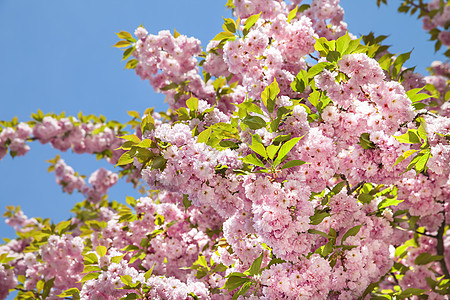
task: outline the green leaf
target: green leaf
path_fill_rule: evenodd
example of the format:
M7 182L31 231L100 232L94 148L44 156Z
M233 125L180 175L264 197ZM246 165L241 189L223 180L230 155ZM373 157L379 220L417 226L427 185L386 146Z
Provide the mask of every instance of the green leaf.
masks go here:
M424 93L420 93L409 97L410 99L413 103L416 102L424 100L432 97L433 96Z
M237 300L240 295L245 296L246 294L249 290L253 282L249 281L245 283L244 283L238 292L233 295L232 300Z
M413 295L423 295L426 291L426 290L415 288L409 288L403 291L398 295L401 297L409 297Z
M314 107L317 107L318 104L320 100L319 101L320 97L320 92L317 90L315 90L309 95L308 100Z
M333 240L329 240L331 241L328 241L326 245L324 247L322 251L322 256L325 257L329 255L331 252L332 254L333 248Z
M325 67L332 65L331 63L327 62L321 62L311 67L308 71L306 77L308 78L312 78L321 72L322 72Z
M146 130L147 131L150 131L154 129L155 129L155 127L154 123L155 123L154 119L151 114L148 114L142 119L141 124L141 129L144 134Z
M199 100L196 98L191 96L186 102L187 107L192 111L197 111L198 107Z
M147 271L146 272L144 275L145 279L147 280L151 277L153 270L153 269L155 265L154 263L152 267L152 268Z
M275 103L275 101L277 97L280 92L279 86L275 78L274 77L274 81L268 86L267 86L261 94L261 98L264 104L267 108L270 114L272 114L274 109Z
M274 138L273 140L273 144L278 145L283 142L287 141L291 139L291 135L290 133L287 135L280 135Z
M283 165L281 169L291 168L292 167L299 166L307 163L301 160L292 160L288 162L287 162Z
M128 61L125 66L125 69L135 69L137 65L140 62L136 59L132 59Z
M323 237L328 239L333 238L324 232L314 229L310 229L309 228L308 233L313 234L317 234Z
M121 255L119 256L115 256L110 258L112 264L113 263L120 263L120 262L123 258L125 255Z
M421 142L419 137L415 130L413 130L409 129L408 132L399 136L393 136L401 143L411 143L409 144L419 143Z
M327 61L332 62L337 62L340 58L340 53L337 51L330 51L327 55L326 57Z
M281 145L276 146L272 144L273 145L269 145L266 149L268 157L272 160L273 160L276 154L281 146Z
M310 217L310 224L315 225L316 225L320 224L323 220L325 218L331 216L331 214L327 212L318 212L320 213L315 213L314 215Z
M67 221L60 222L55 228L55 232L56 232L61 235L62 233L66 231L66 230L71 224L71 220L67 220Z
M104 246L100 245L96 247L96 251L99 255L101 257L105 256L107 252L107 248Z
M101 271L101 268L97 265L88 265L86 266L85 266L82 273L87 273Z
M132 42L136 42L136 41L131 34L125 31L120 31L120 32L115 34L120 38L121 39L122 39Z
M166 91L177 88L180 85L174 82L173 82L171 83L167 85L166 85L159 90Z
M136 251L140 249L138 246L132 245L128 245L122 249L121 250L121 251L125 251L127 252L132 251Z
M84 255L84 263L85 265L90 264L98 264L98 258L96 254L92 253L88 253Z
M385 199L378 204L378 210L381 210L387 207L392 206L396 206L400 203L404 201L405 200L399 200L395 198L390 199L388 198L386 199Z
M260 270L263 257L263 253L261 253L261 255L257 258L255 260L252 264L248 270L251 276L260 274L261 270Z
M156 156L153 160L151 164L151 168L154 169L160 169L162 171L165 167L167 162L168 161L161 156Z
M298 92L300 93L304 91L306 87L306 83L305 80L307 79L306 74L307 76L307 72L304 70L300 70L300 72L299 72L294 80L291 84L291 88L294 92Z
M42 297L44 299L48 296L54 284L55 278L49 279L51 280L46 281L43 288Z
M276 166L281 163L281 162L291 150L303 137L304 136L300 137L297 137L290 140L284 143L281 147L278 153L278 155L274 163L275 165Z
M131 42L124 40L120 40L122 41L119 41L111 47L121 48L126 47L127 47L131 45Z
M140 298L138 294L133 292L134 293L130 293L125 296L126 297L121 298L121 300L123 299L124 300L129 300L140 299Z
M123 136L119 136L119 138L127 140L133 142L137 144L141 142L141 140L135 135L125 135Z
M220 289L227 289L225 290L231 291L241 286L247 282L248 282L252 279L246 277L232 276L230 276L225 283L225 285Z
M290 21L296 17L298 9L298 6L295 7L295 8L290 11L287 18L287 22L290 23Z
M348 53L345 52L350 44L351 38L347 32L346 34L340 37L336 40L336 50L343 55Z
M241 121L245 124L251 129L254 130L262 128L266 126L266 122L262 118L258 116L254 116L248 115Z
M252 136L252 145L249 145L250 150L251 149L258 154L263 157L267 159L268 156L267 155L265 148L263 144L257 140L255 136Z
M370 140L370 134L368 133L364 133L360 136L359 141L359 143L363 149L374 149L376 148L375 144L371 141Z
M129 286L132 285L133 281L132 283L132 277L129 275L121 275L120 278L121 278L121 282L125 285Z
M427 140L427 133L423 125L424 125L424 121L423 120L417 130L417 132L418 136L425 141Z
M397 79L398 76L403 65L410 57L410 55L412 51L409 51L411 52L401 54L397 57L393 64L392 72L393 78L393 79Z
M208 141L212 131L211 128L208 128L200 133L197 138L197 143L207 143L207 141Z
M427 151L419 158L415 164L415 170L419 173L425 170L426 165L428 161L431 156L430 150L428 148Z
M236 25L233 19L229 18L225 19L224 17L224 23L222 27L224 30L229 32L234 33L236 32Z
M259 14L255 15L253 15L247 18L244 25L244 29L248 32L252 26L256 23L259 18L261 14L261 11Z
M68 289L64 291L59 295L57 296L62 297L66 297L71 296L77 294L79 294L79 290L76 288L72 288Z
M132 54L135 49L134 45L133 47L128 48L124 51L122 61L128 59Z
M100 273L98 272L92 272L94 273L89 273L84 276L81 280L80 282L85 282L90 280L97 279L99 277Z
M434 255L432 256L431 254L424 252L426 253L422 253L415 259L414 263L417 265L425 265L431 262L435 261L439 261L443 259L443 256L439 255Z
M189 196L187 194L183 194L183 204L185 208L185 212L192 204L192 201L189 200Z
M344 242L348 237L357 235L359 232L362 225L358 225L354 227L353 227L346 232L343 236L341 241L341 245L343 245Z
M398 164L404 160L406 159L413 154L419 150L412 149L407 151L406 151L401 155L399 156L394 165L394 166Z
M117 164L115 166L125 165L129 164L133 162L133 157L130 156L129 152L125 152L119 159Z
M265 167L262 161L258 158L256 156L254 153L248 155L242 159L244 163L255 165L261 167Z
M217 34L213 39L213 40L217 40L217 41L233 39L235 38L235 35L233 33L229 32L221 32Z

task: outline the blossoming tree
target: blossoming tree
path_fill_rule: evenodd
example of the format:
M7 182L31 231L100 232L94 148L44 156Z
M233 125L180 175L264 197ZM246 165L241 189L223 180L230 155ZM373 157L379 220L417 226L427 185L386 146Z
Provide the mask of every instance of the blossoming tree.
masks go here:
M403 66L410 54L391 54L381 38L371 34L359 37L348 32L338 0L313 0L308 5L295 1L230 0L226 3L236 17L224 19L223 30L202 50L197 39L166 31L153 35L140 26L134 33L120 32L116 47L123 48L127 69L133 69L157 91L166 95L169 111L157 113L152 108L142 112L128 111L131 118L127 125L90 115L66 116L36 112L28 122L2 121L0 129L0 157L26 155L31 141L38 141L60 150L94 154L116 166L116 172L98 168L87 180L58 156L50 160L50 170L65 193L80 192L86 199L73 208L74 217L56 224L48 220L26 217L19 207L9 206L5 214L8 224L14 227L18 236L0 247L0 299L6 298L10 291L18 291L17 299L361 299L449 298L450 290L450 214L450 109L448 79L450 68L447 63L436 62L430 67L431 75L425 77ZM450 6L442 1L434 0L428 3L407 0L398 9L403 12L418 12L438 49L449 44ZM126 197L126 205L108 200L108 190L121 176L142 192L141 198Z

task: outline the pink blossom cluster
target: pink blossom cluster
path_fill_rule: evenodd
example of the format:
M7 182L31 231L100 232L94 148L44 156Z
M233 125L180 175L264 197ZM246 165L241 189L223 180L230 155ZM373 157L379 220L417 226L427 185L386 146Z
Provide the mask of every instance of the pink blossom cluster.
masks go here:
M26 123L20 123L16 126L4 128L0 133L0 160L6 155L8 147L13 156L17 155L21 156L26 154L30 148L26 143L27 140L37 140L42 144L50 143L55 148L62 151L66 151L71 148L77 154L88 153L101 153L107 150L112 150L120 147L122 140L117 138L118 130L102 122L79 122L75 117L67 118L59 118L52 116L45 116L41 121ZM116 150L107 160L112 163L116 163L122 152Z
M439 31L438 38L442 45L446 46L450 46L450 33L447 28L448 24L450 20L450 7L444 4L444 5L441 9L440 0L433 0L428 3L428 13L437 10L437 13L431 17L431 16L427 14L422 18L423 24L423 30L430 31L434 29L438 29ZM443 30L439 29L441 28L446 28Z
M200 45L200 41L194 38L189 38L184 35L180 35L176 38L168 31L162 31L157 35L147 35L147 31L140 26L135 33L139 39L135 45L135 50L133 54L139 62L136 67L136 73L144 80L148 80L156 92L161 92L167 96L169 107L178 108L185 105L185 101L189 98L191 93L197 97L205 100L212 104L215 102L215 93L212 85L206 85L201 77L198 73L197 61L195 57L201 53ZM168 89L164 89L171 84L175 84L175 87Z
M188 294L193 294L200 299L210 299L210 294L207 288L203 283L194 281L183 282L173 277L159 277L153 276L148 279L147 284L152 286L152 288L148 294L146 295L148 299L155 299L159 300L168 299L189 299Z
M23 259L27 268L25 274L27 279L24 284L24 288L30 290L35 289L38 281L42 279L46 281L55 278L53 288L50 293L50 296L55 296L67 289L75 287L80 288L81 286L79 282L82 277L81 273L84 269L82 252L84 248L84 242L82 238L64 234L62 236L52 235L48 237L47 243L40 248L39 255L32 253L26 253Z
M19 123L15 128L9 127L4 128L0 133L0 160L7 154L7 150L9 147L9 150L13 156L22 156L26 154L31 148L25 143L29 137L31 133L31 127L26 123Z
M5 268L4 264L0 264L0 283L1 281L0 288L0 299L6 299L8 296L10 292L9 290L15 288L18 282L15 274L13 269L9 268Z
M76 153L100 153L107 149L112 149L120 146L121 140L116 137L117 133L109 127L104 127L102 131L97 134L91 134L95 130L105 125L100 123L96 124L92 123L80 123L77 127L74 123L78 121L67 118L58 119L50 116L45 116L42 121L37 123L33 128L33 137L37 139L43 144L50 143L53 147L62 151L66 151L71 148Z
M96 203L103 199L101 198L107 194L109 188L116 184L118 180L118 174L102 168L97 170L91 174L88 180L90 187L86 182L83 176L76 174L73 168L66 164L64 160L58 159L55 164L55 175L57 184L62 186L64 192L71 194L72 192L76 190L82 193L89 201Z
M430 65L431 71L431 75L424 77L427 84L432 84L440 94L439 99L433 98L428 99L423 102L428 103L432 101L436 101L438 106L433 109L439 110L439 115L443 116L450 117L450 103L447 101L445 101L445 94L449 91L448 78L450 75L450 66L448 62L435 61Z
M238 192L238 184L236 176L232 172L232 168L238 168L241 164L236 153L230 150L218 151L211 148L203 143L197 143L195 138L193 138L190 128L183 124L179 123L174 125L173 127L168 124L163 124L154 131L151 135L163 141L172 144L162 154L167 161L166 166L163 172L146 169L142 171L142 177L150 187L158 189L164 189L170 191L177 191L189 195L190 200L199 207L210 206L214 209L222 216L228 216L235 210L243 206L243 201L240 195L234 193ZM221 174L215 174L215 166L222 165L229 167L225 175L225 181Z
M382 296L391 288L395 298L409 287L431 299L446 299L445 290L432 289L428 282L450 279L446 266L450 264L450 231L446 230L450 214L450 125L444 96L438 99L436 111L415 110L406 91L431 82L442 95L447 92L448 64L435 63L430 78L405 71L403 83L392 81L376 60L361 48L334 56L315 51L316 37L335 39L344 34L346 27L338 0L313 0L310 7L288 21L289 11L301 2L234 0L234 14L242 18L236 36L208 43L207 52L202 54L199 40L165 31L153 36L140 26L135 32L138 41L132 45L138 75L167 97L171 109L181 108L176 116L171 110L163 118L155 113L150 131L135 127L135 133L110 160L115 163L131 142L133 149L125 154L122 173L143 189L141 198L126 197L127 205L116 202L101 201L118 179L118 174L101 168L90 175L88 182L61 159L55 159L53 164L57 182L67 194L78 190L88 199L74 208L74 218L56 225L40 219L29 219L18 209L9 209L7 223L15 228L19 237L0 247L0 258L13 260L0 264L0 299L7 297L10 288L22 293L40 291L43 282L53 281L48 297L55 298L69 288L82 299L118 299L122 297L152 299L358 299L372 283L378 283L371 296ZM0 154L9 150L17 155L25 154L26 140L36 139L65 152L71 147L75 153L105 153L118 148L124 142L116 137L121 128L98 122L80 122L73 118L45 116L34 125L23 123L0 131ZM406 171L421 154L427 158L426 168ZM260 17L252 27L244 30L246 19L261 12ZM306 63L305 55L320 55L317 65ZM425 256L437 256L434 260L421 264L416 260ZM147 161L134 151L144 144ZM303 90L290 85L300 80L305 86ZM420 138L415 135L403 142L408 132L419 132ZM196 58L200 55L206 59L199 65ZM400 162L407 151L415 152ZM199 76L202 63L205 77Z
M121 276L127 275L131 277L133 283L141 282L145 282L144 275L134 268L129 266L125 260L122 260L118 263L110 261L113 257L122 255L123 254L115 249L110 249L106 255L100 257L96 252L90 252L98 257L98 264L102 271L97 278L87 281L80 290L80 295L81 299L118 299L124 296L128 293L127 290L119 289L124 286L121 280Z
M344 16L344 12L343 8L339 4L340 0L313 0L309 8L302 13L311 19L313 23L313 27L315 31L320 37L324 37L329 40L338 38L346 33L347 29L347 24L343 20Z
M290 84L299 70L299 65L305 67L305 63L302 57L310 53L314 50L315 34L311 26L311 21L306 17L301 17L297 20L293 20L289 23L285 14L280 14L269 22L259 18L258 22L245 38L239 38L232 41L227 41L223 48L223 60L228 66L228 70L232 73L242 75L242 84L247 90L251 98L258 98L262 90L276 78L283 95L295 95L290 88ZM220 59L216 61L220 64Z

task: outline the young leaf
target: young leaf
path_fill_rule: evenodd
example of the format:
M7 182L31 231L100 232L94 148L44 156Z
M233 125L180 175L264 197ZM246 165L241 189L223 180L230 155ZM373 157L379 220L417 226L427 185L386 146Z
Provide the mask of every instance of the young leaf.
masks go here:
M229 32L234 33L236 32L236 25L233 19L229 18L225 19L224 17L224 23L222 27L224 30Z
M256 156L254 153L248 155L242 159L244 163L255 165L261 167L265 167L262 161L258 158Z
M348 237L357 235L360 230L360 229L362 225L358 225L356 226L351 228L346 232L342 238L341 243L342 246L344 242Z
M307 162L305 162L301 160L292 160L288 162L283 165L281 169L284 169L293 167L302 165L306 163Z
M283 144L278 153L278 155L274 163L275 165L276 166L280 164L281 162L291 150L298 142L299 140L303 138L303 136L301 137L297 137L290 140Z
M254 130L262 128L266 126L266 122L265 120L258 116L254 116L248 115L241 121L245 124L251 129Z
M292 19L294 19L296 17L298 9L298 6L295 7L295 8L290 11L288 15L287 22L289 22L290 23Z
M248 32L252 26L256 23L259 18L261 14L261 11L259 14L255 15L253 15L247 18L244 25L244 29Z
M431 254L424 252L426 253L422 253L415 259L414 263L417 265L425 265L429 263L434 261L438 261L442 259L443 257L444 256L436 255L432 256Z
M269 145L266 149L268 157L272 160L273 160L276 154L281 146L281 145L276 146L272 144L273 145Z
M190 97L186 102L187 107L192 111L197 111L199 101L198 99L194 97Z
M264 146L261 142L260 143L254 135L252 138L252 145L249 145L250 149L251 149L258 154L263 157L267 159L267 157L268 157Z
M412 150L409 150L405 152L400 156L399 156L394 165L394 166L398 164L410 156L414 153L418 151L419 150L410 149Z
M317 90L315 90L309 95L308 100L314 107L317 107L318 104L320 100L319 101L320 97L320 92Z
M231 291L241 286L247 282L248 282L252 279L246 277L232 276L230 276L225 283L225 285L220 289L227 289L225 290Z
M261 98L264 104L267 108L270 114L271 113L272 114L274 109L275 103L276 98L280 92L279 86L275 78L274 77L274 81L268 86L267 86L261 94Z
M197 138L197 143L207 143L211 134L211 128L208 128L200 133Z
M99 255L101 257L105 256L107 252L107 248L104 246L103 246L100 245L96 247L96 251Z
M260 274L260 270L263 257L263 253L261 253L261 255L257 258L255 260L252 264L248 270L248 271L251 276Z
M420 139L417 133L416 134L416 130L413 130L409 129L408 132L399 136L393 136L401 143L409 143L411 144L416 143L420 143Z

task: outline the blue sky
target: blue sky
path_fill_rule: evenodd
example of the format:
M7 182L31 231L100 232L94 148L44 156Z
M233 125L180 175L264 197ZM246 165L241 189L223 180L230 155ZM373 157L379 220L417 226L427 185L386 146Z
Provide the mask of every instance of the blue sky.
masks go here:
M144 82L129 70L123 70L124 64L121 60L121 51L111 47L118 39L114 33L123 30L131 32L142 23L151 34L163 30L176 28L180 33L199 38L203 46L221 30L222 17L230 17L231 13L224 8L225 0L180 0L166 1L138 0L128 2L115 0L78 1L56 0L37 1L33 0L0 0L0 27L2 31L0 42L0 82L1 100L0 120L10 120L15 116L24 121L29 120L31 112L36 112L38 108L45 112L76 114L81 110L85 114L104 114L107 118L124 122L128 120L127 110L136 110L142 112L148 107L154 106L158 112L165 109L164 97L154 93L148 82ZM70 217L70 210L76 202L83 200L80 194L69 195L63 194L60 187L55 184L54 174L46 172L48 165L45 161L60 153L49 146L31 143L31 150L26 156L13 159L7 156L0 163L0 212L8 205L20 205L27 216L49 218L58 222ZM341 0L346 13L345 21L349 24L349 31L357 35L373 31L378 35L390 35L386 43L394 46L391 51L401 53L414 49L407 67L417 65L417 70L423 73L432 60L444 59L443 55L434 55L434 44L428 41L428 36L421 28L421 22L414 17L396 13L397 1L377 9L375 0ZM78 172L87 176L99 167L112 168L108 163L96 162L95 157L87 155L77 155L67 152L60 155ZM122 181L111 189L110 199L123 201L125 195L138 196L137 192ZM1 219L0 224L0 237L14 237L14 233Z

